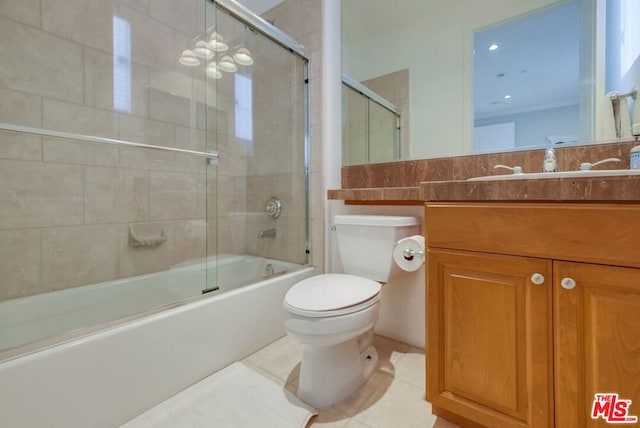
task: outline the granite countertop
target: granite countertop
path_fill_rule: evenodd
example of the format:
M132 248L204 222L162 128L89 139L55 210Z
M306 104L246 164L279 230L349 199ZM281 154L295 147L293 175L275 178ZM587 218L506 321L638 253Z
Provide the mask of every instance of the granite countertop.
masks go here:
M363 188L328 190L328 199L344 200L348 203L358 204L420 205L427 201L438 202L459 201L606 201L640 202L640 175L629 176L538 179L507 180L499 181L428 181L414 187Z

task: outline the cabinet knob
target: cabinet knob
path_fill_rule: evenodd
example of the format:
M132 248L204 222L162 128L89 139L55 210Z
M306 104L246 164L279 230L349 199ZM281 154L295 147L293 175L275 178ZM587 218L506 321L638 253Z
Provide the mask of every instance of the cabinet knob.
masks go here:
M574 279L567 277L566 277L561 280L561 286L565 289L570 290L575 288L576 286L576 282Z
M545 280L545 276L539 273L535 273L531 275L531 282L536 285L540 285L544 284Z

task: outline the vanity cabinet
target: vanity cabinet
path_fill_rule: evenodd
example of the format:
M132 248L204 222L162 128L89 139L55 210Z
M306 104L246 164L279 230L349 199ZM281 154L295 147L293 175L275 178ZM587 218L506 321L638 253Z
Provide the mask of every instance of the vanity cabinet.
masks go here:
M426 203L425 230L427 250L427 398L432 404L434 412L464 426L509 427L594 427L607 425L603 419L592 420L591 413L594 394L616 392L621 399L632 400L629 414L640 415L640 253L640 231L631 231L640 217L640 205L586 204Z

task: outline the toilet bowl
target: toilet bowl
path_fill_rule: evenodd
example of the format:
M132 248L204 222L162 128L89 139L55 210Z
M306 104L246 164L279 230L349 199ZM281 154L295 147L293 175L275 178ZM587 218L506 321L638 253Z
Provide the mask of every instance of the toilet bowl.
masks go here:
M289 289L284 300L284 307L287 312L285 328L290 337L303 345L303 351L297 396L303 401L318 409L332 405L346 398L358 389L372 374L377 364L377 352L371 344L372 330L378 317L380 295L383 283L387 281L395 270L392 255L393 244L400 239L418 232L418 220L412 217L378 216L336 216L335 221L340 255L346 274L323 274L303 280Z

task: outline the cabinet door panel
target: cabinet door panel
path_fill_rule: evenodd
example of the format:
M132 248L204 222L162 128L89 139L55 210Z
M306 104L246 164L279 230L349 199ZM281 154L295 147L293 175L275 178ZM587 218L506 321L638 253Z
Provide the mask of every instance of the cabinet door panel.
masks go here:
M433 250L428 250L427 336L427 396L434 406L457 414L475 422L492 427L548 427L552 423L551 398L551 262L546 260L455 251ZM545 284L535 285L530 280L533 273L541 273L547 280Z
M640 417L640 270L606 266L564 262L555 262L554 266L555 360L556 390L556 427L570 426L591 427L608 426L603 419L594 420L590 417L595 393L618 393L620 398L633 400L629 413ZM572 278L577 285L572 289L566 289L561 285L562 278Z

